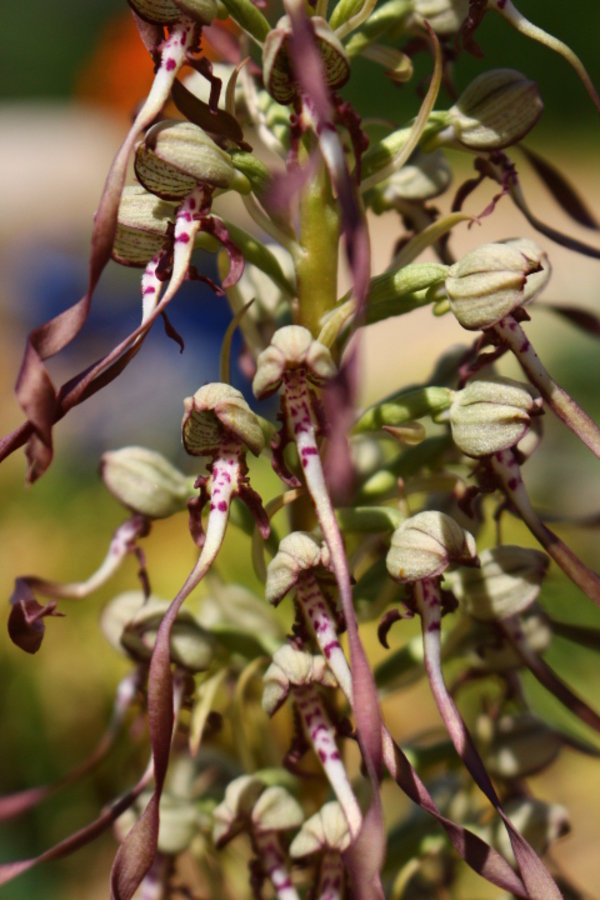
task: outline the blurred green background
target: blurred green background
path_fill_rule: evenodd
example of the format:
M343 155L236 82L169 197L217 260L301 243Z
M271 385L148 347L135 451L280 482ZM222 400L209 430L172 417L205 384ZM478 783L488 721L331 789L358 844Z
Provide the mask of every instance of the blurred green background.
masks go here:
M57 4L31 0L26 4L4 4L0 37L0 195L4 206L0 224L0 383L3 393L0 422L2 434L22 420L12 392L26 333L49 309L61 308L77 299L84 287L91 218L107 167L127 124L127 113L140 97L152 70L147 60L129 47L125 3L114 0L61 1ZM0 596L9 598L15 576L26 572L68 581L84 578L98 564L123 513L101 485L96 469L101 450L124 443L149 443L185 466L179 445L180 399L216 373L197 356L183 360L161 334L118 384L58 426L56 463L35 488L23 489L24 461L19 453L0 466ZM67 618L50 621L42 650L31 659L11 645L0 630L0 794L48 782L72 768L95 744L107 721L116 684L128 667L105 643L98 631L98 616L107 599L135 582L136 564L131 559L108 587L82 603L62 604ZM486 59L461 58L459 88L484 67L513 66L538 81L547 108L530 144L560 163L600 212L599 120L574 74L561 59L516 34L497 16L489 14L477 36ZM0 860L9 860L37 853L86 822L119 790L131 784L145 762L146 745L123 739L95 774L0 830ZM567 751L534 788L540 796L564 803L573 811L574 832L557 852L561 864L579 885L597 893L600 779L596 765ZM550 419L547 445L528 481L536 503L546 509L591 514L599 508L598 480L586 451ZM1 897L92 900L107 897L106 878L115 845L110 833L69 860L45 865L0 890ZM597 420L600 416L597 346L593 339L540 313L530 327L554 373ZM600 6L593 0L569 5L521 0L521 12L570 44L580 55L596 84L600 84ZM110 339L112 314L131 325L137 319L137 272L110 272L105 275L96 324L83 333L78 350L52 368L57 379L91 357L100 342ZM155 592L171 597L195 558L184 515L156 526L144 545ZM364 115L390 117L399 122L415 113L414 84L398 88L381 79L373 91L374 65L360 62L348 91ZM438 349L463 336L428 318L415 316L415 340L404 332L405 360L393 369L394 385L425 376ZM576 301L598 309L598 264L549 248L557 272L547 299ZM592 704L598 693L597 665L591 653L555 641L548 659ZM543 596L544 605L562 619L600 624L598 613L554 571ZM391 337L375 330L366 343L365 399L373 399L393 387L382 344ZM527 231L512 209L503 206L479 231L461 235L466 245ZM591 565L597 552L597 535L572 526L557 527ZM248 545L232 541L219 567L233 580L243 578ZM581 734L575 721L532 685L532 700L547 716ZM395 711L407 731L437 720L424 692L418 702L428 721L418 720L409 707ZM570 227L533 181L530 189L554 224ZM120 69L111 71L110 47L119 49ZM278 490L267 472L260 473L270 496ZM416 71L425 75L429 65L423 58ZM600 243L576 227L577 236ZM466 177L468 163L457 161Z

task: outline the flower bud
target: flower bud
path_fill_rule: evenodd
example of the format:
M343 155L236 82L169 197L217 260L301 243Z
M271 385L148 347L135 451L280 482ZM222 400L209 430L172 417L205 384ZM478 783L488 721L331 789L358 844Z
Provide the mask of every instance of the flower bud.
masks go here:
M469 13L469 0L413 0L413 11L426 19L437 34L443 36L457 33Z
M486 767L492 776L507 779L523 778L535 774L550 765L558 755L562 742L560 734L529 712L514 716L505 715L493 722L486 717L481 717L477 725L477 732L486 745L484 755Z
M350 834L346 817L337 801L331 801L324 804L319 811L304 822L300 830L292 842L289 849L290 855L295 859L330 851L344 852L350 844Z
M271 664L263 675L264 685L262 701L263 708L268 715L273 715L286 699L291 689L314 683L318 683L328 687L336 687L336 679L327 667L324 657L301 651L288 644L283 644L275 653Z
M255 833L262 834L271 832L286 831L299 826L303 820L304 816L301 806L286 789L278 785L266 787L264 782L258 777L253 775L243 775L230 782L226 789L224 799L214 810L213 838L216 845L220 848L242 828L249 826Z
M474 618L480 621L495 621L521 614L536 600L548 567L549 560L544 553L535 549L508 545L503 545L481 551L479 569L462 569L449 574L447 579L453 593L463 609Z
M329 556L327 548L309 534L302 532L293 532L282 539L277 552L268 566L265 593L267 601L276 605L296 584L301 574L312 569L328 564Z
M379 213L390 209L401 208L403 201L423 201L435 198L444 192L450 184L452 172L443 153L440 149L427 154L417 149L406 164L374 189L375 198L371 205L375 211Z
M101 472L104 483L117 500L134 512L153 518L164 518L185 509L190 494L187 478L159 453L142 447L126 447L118 450L105 452L101 459Z
M436 511L424 511L405 520L393 534L390 548L386 560L387 569L392 578L402 583L413 582L438 576L452 563L461 564L473 564L477 558L475 541L471 534L463 529L449 515Z
M526 283L524 288L522 305L526 305L539 293L540 293L548 282L552 273L552 269L547 254L533 240L525 238L513 238L502 241L503 244L518 250L527 258L537 263L538 267L536 270L528 274Z
M507 640L500 638L496 629L490 630L479 625L467 640L473 647L474 652L468 655L469 663L473 669L490 673L503 672L521 669L524 665L523 660L513 645ZM535 654L542 655L548 648L552 639L552 631L545 616L539 614L533 606L533 611L526 611L521 620L521 626L528 646Z
M276 101L284 105L292 102L297 95L297 87L293 72L293 64L290 57L291 22L288 16L284 16L269 33L263 46L263 82L267 90ZM333 91L345 84L350 74L350 65L343 45L327 22L322 17L313 16L309 20L315 36L318 49L321 55L326 83Z
M158 851L163 854L174 855L184 852L198 833L202 821L196 804L187 799L163 792L159 804L160 822L158 840Z
M524 303L528 275L540 271L540 262L513 246L500 243L484 244L469 252L456 263L449 268L445 284L452 311L461 325L468 330L486 329L491 327Z
M273 336L271 343L257 358L257 369L252 386L255 396L259 399L269 396L277 390L281 383L286 369L306 368L307 378L313 382L319 384L335 375L336 368L328 348L313 338L309 330L302 326L290 325L278 329Z
M188 17L201 24L209 24L217 14L217 5L216 0L128 0L129 5L142 19L153 24L164 25L174 24L184 16Z
M173 224L175 219L175 206L161 200L138 185L125 186L122 193L119 207L117 224L112 251L112 259L123 265L138 267L143 267L161 250L166 249L170 244L169 226Z
M543 401L529 385L498 376L490 376L471 381L464 389L456 392L449 411L450 422L454 443L467 457L482 458L515 446L529 429L531 415L539 414L543 407Z
M533 127L542 113L543 105L536 83L528 79L519 72L511 69L497 69L486 72L475 78L459 98L456 104L449 110L448 117L454 137L464 146L475 151L497 150L518 143Z
M135 173L141 184L149 191L165 199L179 200L184 198L199 184L206 184L214 188L231 189L244 193L249 193L250 184L245 176L235 168L228 154L223 150L198 126L192 123L173 120L163 120L150 128L136 150L135 161Z
M102 613L101 626L104 634L113 647L121 651L125 650L134 660L148 662L151 657L159 627L169 603L154 597L145 598L141 591L128 591L118 596L109 603ZM170 642L170 655L173 662L192 672L206 671L214 657L216 644L214 637L200 625L188 611L182 610L178 614L171 631Z
M240 391L224 383L210 383L202 387L191 397L185 398L184 403L185 412L182 423L182 432L184 447L189 454L199 456L211 456L218 452L222 442L229 436L237 439L246 444L254 455L259 455L264 447L264 436L257 416L249 407Z

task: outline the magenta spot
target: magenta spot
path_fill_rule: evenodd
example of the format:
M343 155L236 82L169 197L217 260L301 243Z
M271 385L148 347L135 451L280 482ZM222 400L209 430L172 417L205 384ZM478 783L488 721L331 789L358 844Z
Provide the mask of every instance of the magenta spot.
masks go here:
M319 732L323 731L327 731L327 727L324 722L320 722L313 731L313 737L317 736Z
M196 208L196 202L194 198L190 198L189 201L189 206L192 210Z
M318 453L317 449L312 447L303 447L301 451L302 455L304 456L317 455Z
M143 291L143 295L145 295L154 294L156 291L156 287L151 285L146 287L145 287Z
M330 754L330 759L333 760L340 760L340 755L338 751L334 751L334 752Z
M331 654L332 650L339 648L340 646L339 642L335 641L332 641L324 647L324 654L327 659L329 659Z
M209 508L211 511L215 509L215 504L211 502Z
M519 350L520 353L525 353L529 348L530 347L530 343L528 339L525 339Z
M190 235L189 234L184 232L185 233L180 234L176 239L176 243L181 243L185 244L189 243L190 239Z
M318 755L322 763L325 763L327 760L327 753L322 750L318 750Z
M518 486L519 482L517 478L513 477L508 480L507 484L509 489L511 490L515 490Z
M224 512L227 510L227 503L224 501L220 501L218 505L218 507L219 511Z
M176 68L177 64L176 62L177 61L172 58L168 58L165 63L165 67L167 71L172 71Z
M428 632L436 632L440 631L441 627L439 620L434 622L430 623L427 629Z

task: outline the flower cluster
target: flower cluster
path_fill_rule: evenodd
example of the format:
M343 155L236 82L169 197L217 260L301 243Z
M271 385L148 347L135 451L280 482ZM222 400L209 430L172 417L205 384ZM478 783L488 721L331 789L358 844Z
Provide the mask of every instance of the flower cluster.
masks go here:
M182 442L194 473L189 475L154 450L133 445L104 453L100 469L107 488L128 512L100 568L84 582L60 584L34 576L16 577L9 622L12 641L31 654L41 650L47 618L61 616L64 601L87 596L108 580L129 553L141 562L140 585L115 597L104 610L101 627L110 645L130 661L131 672L120 687L110 728L94 755L58 783L0 800L0 818L23 812L63 784L82 776L111 748L132 708L147 714L150 761L136 784L85 828L34 858L0 865L0 884L43 861L61 857L112 825L120 845L110 875L112 897L222 896L277 896L280 900L460 896L461 860L511 897L551 900L577 893L543 856L570 824L565 807L535 798L525 779L551 765L565 744L593 754L594 748L546 723L528 702L522 679L527 671L588 727L600 732L600 716L543 658L554 632L585 646L599 645L594 630L552 620L544 608L544 581L551 561L591 600L600 606L600 577L546 525L528 495L520 470L538 448L543 413L554 414L599 458L600 429L546 370L523 326L550 278L549 240L598 258L600 252L538 221L524 199L511 151L534 127L544 107L537 84L514 69L483 71L443 110L439 98L487 9L560 55L574 68L596 107L600 102L580 61L569 48L526 20L511 4L441 0L338 1L333 7L287 0L274 24L253 0L129 0L139 32L155 63L154 83L111 167L95 220L88 291L76 305L30 334L16 392L27 419L1 443L1 458L25 444L31 483L49 469L53 454L53 429L65 415L121 374L187 278L209 281L217 303L229 303L233 320L223 340L220 372L183 401ZM367 409L357 409L362 329L425 306L453 317L476 341L439 361L429 382L399 388ZM98 277L109 260L142 269L140 324L111 351L60 387L54 386L45 361L75 339L86 319ZM432 75L409 123L371 124L343 95L357 57L366 57L397 83L410 83L416 53L428 53ZM486 178L520 209L543 237L485 243L456 260L447 239L467 217L461 203ZM140 545L149 530L185 511L197 559L170 599L154 595ZM426 678L441 721L433 739L399 740L385 721L380 700ZM398 231L397 251L385 272L370 269L370 228L383 213ZM469 154L479 175L458 189L449 216L430 203L450 188L452 154ZM231 539L247 557L247 581L235 585L219 562L223 543ZM521 519L540 548L504 542L499 522L505 511ZM583 206L564 178L532 153L568 213ZM242 333L246 393L229 384L232 329ZM269 459L282 484L277 493L261 496L260 456ZM194 252L215 254L220 284L198 269ZM218 68L203 53L207 29L228 57ZM523 381L507 377L494 366L508 352L520 363ZM459 710L459 693L475 683L480 700L469 716ZM399 813L384 778L412 801L413 812ZM243 871L228 847L246 840L249 872ZM185 854L196 860L196 882L183 885ZM337 284L340 261L346 261L351 287L345 294ZM266 397L277 410L273 423L258 414ZM372 663L376 636L387 651L377 666ZM418 259L429 248L435 262Z

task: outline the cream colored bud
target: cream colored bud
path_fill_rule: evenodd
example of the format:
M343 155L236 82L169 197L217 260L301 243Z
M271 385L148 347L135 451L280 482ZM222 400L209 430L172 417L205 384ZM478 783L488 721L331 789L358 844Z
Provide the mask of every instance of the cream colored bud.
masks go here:
M126 447L118 450L105 452L101 458L101 473L105 484L118 501L133 511L152 518L160 518L167 517L185 509L190 493L186 476L177 469L159 453L142 447Z
M528 274L523 293L523 300L522 305L526 305L536 296L541 292L550 279L552 272L551 264L545 251L540 248L533 240L525 238L513 238L500 242L521 252L525 257L538 265L539 269Z
M243 775L233 780L227 785L223 801L213 810L213 840L217 846L221 846L239 830L239 824L249 820L252 808L265 787L264 781L253 775Z
M543 408L543 401L529 385L498 376L489 376L470 381L466 387L455 394L449 412L453 441L466 456L477 458L485 457L517 445L530 427L530 416L540 413Z
M226 789L224 799L214 810L213 838L217 846L222 846L242 828L246 825L259 834L289 830L300 825L304 817L303 811L299 804L286 789L278 785L268 786L256 775L243 775L230 782Z
M112 646L138 661L150 661L159 626L168 607L168 602L152 596L145 598L142 591L128 591L117 596L104 609L101 619L103 633ZM173 662L193 672L206 670L214 659L216 642L213 636L201 626L187 610L181 610L172 627L170 639L170 655Z
M288 644L284 644L275 653L271 664L263 676L264 684L262 703L263 709L272 716L286 699L291 689L315 683L330 687L335 687L336 683L334 676L327 667L325 659L320 655L313 655L297 649Z
M477 732L484 735L485 750L484 755L486 767L492 776L507 779L523 778L541 771L552 763L559 753L562 743L561 735L529 712L513 716L506 715L493 722L484 716L477 724Z
M469 0L413 0L413 8L415 12L427 20L436 33L443 36L457 33L469 13Z
M210 383L202 387L192 396L184 400L184 415L182 423L183 442L187 452L195 456L212 455L218 452L223 441L233 437L246 444L253 454L258 455L264 447L265 440L258 418L248 405L240 391L224 383Z
M265 592L267 601L276 605L296 584L301 573L323 566L327 566L329 562L329 553L326 546L305 532L294 532L281 539L278 551L271 561L267 569Z
M479 569L462 569L449 574L447 579L450 587L463 609L474 618L481 621L495 621L520 614L536 601L549 564L548 556L536 549L507 545L502 545L481 552Z
M167 793L162 793L159 805L160 820L158 842L158 852L169 855L176 855L185 851L200 830L201 820L196 804L186 799Z
M125 186L122 193L118 213L118 217L112 251L112 258L119 264L136 267L143 267L161 250L166 249L170 244L169 226L174 224L176 205L162 201L139 185Z
M344 852L350 844L350 834L346 817L337 801L331 801L324 804L319 811L304 822L299 832L291 843L289 850L291 856L296 859L328 851Z
M149 191L165 199L181 199L190 193L198 184L206 184L212 188L231 189L244 193L249 193L250 185L246 177L236 169L227 153L223 150L198 126L192 123L173 120L163 120L150 128L136 150L135 161L135 172L140 183Z
M268 34L263 46L263 82L268 92L278 103L287 104L293 101L297 95L297 86L293 73L293 65L290 54L291 23L288 16L283 16ZM325 79L328 86L334 90L342 86L348 80L350 73L350 65L344 47L326 20L318 16L312 16L309 21L313 30L322 60Z
M301 807L297 801L284 787L277 785L266 787L252 808L251 819L253 829L260 833L286 831L300 826L304 818L304 814Z
M456 521L446 514L436 511L424 511L405 520L393 534L390 549L386 558L386 566L391 577L400 582L413 582L438 576L451 564L473 564L477 558L475 541L471 534L460 527Z
M479 75L460 96L456 104L449 110L448 117L454 136L463 146L476 151L501 149L519 142L533 127L542 113L543 105L536 83L528 79L518 71L510 69L495 69Z
M321 383L335 376L336 368L328 348L313 338L309 330L302 326L291 325L282 327L275 332L270 345L258 356L257 369L252 385L255 396L260 399L274 393L280 385L286 370L304 368L308 379L315 383Z
M540 269L540 260L531 258L516 247L500 243L484 244L469 252L456 263L449 268L445 284L452 311L462 326L469 330L487 329L497 323L525 301L525 290L528 276Z
M450 184L452 175L450 167L442 151L438 150L428 153L417 150L406 164L374 189L377 197L373 205L377 212L400 207L403 201L424 201L438 196L444 192Z

